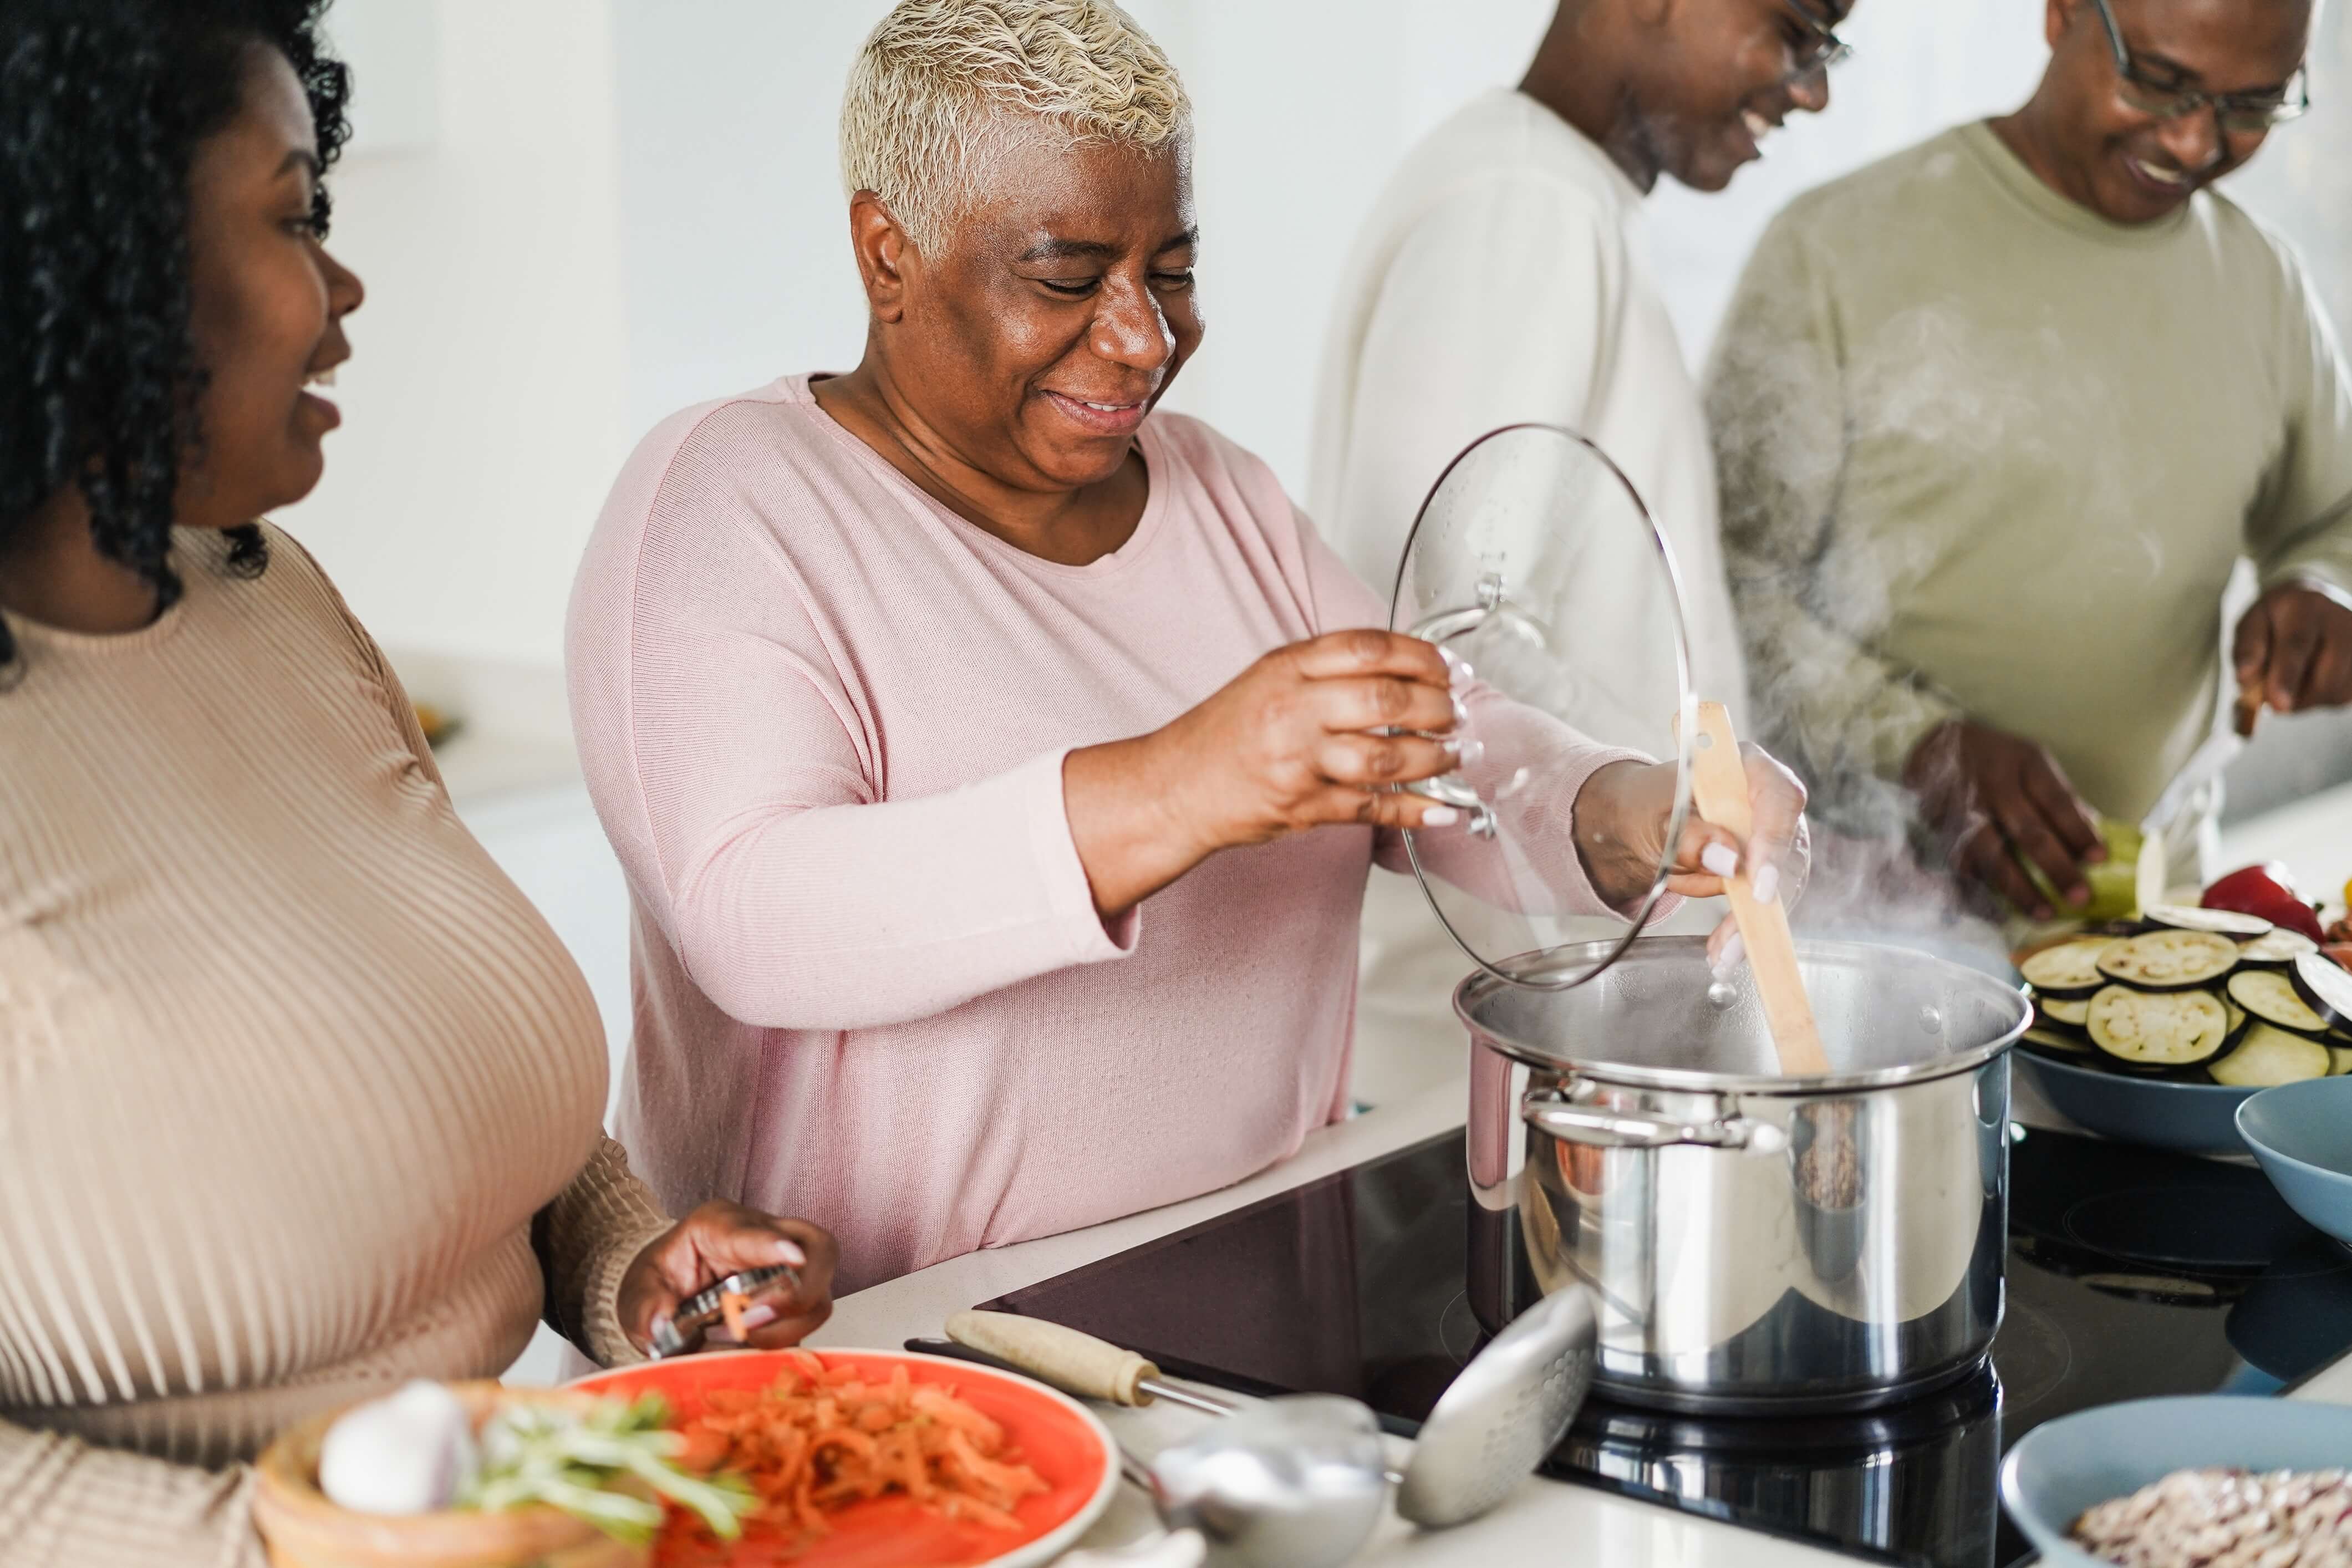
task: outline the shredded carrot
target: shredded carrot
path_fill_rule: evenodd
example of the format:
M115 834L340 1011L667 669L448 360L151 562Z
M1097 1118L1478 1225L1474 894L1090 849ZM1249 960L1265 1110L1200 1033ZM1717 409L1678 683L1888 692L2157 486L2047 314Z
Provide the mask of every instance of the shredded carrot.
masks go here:
M719 1303L726 1328L734 1341L739 1343L748 1343L749 1332L744 1321L744 1313L751 1298L741 1292L721 1291Z
M1010 1445L1000 1425L940 1386L914 1386L904 1367L895 1368L888 1381L870 1381L854 1365L828 1369L812 1353L795 1351L784 1373L764 1390L713 1390L701 1415L681 1426L691 1454L711 1469L731 1469L745 1478L762 1502L754 1529L799 1534L801 1547L828 1532L828 1513L886 1495L902 1495L946 1517L1009 1531L1021 1527L1014 1511L1023 1499L1051 1489Z

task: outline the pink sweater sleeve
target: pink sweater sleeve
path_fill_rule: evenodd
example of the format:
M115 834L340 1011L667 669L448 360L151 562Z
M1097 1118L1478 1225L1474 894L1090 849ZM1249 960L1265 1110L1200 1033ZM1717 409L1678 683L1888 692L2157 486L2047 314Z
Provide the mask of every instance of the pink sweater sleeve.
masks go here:
M615 489L581 572L569 634L575 724L592 795L643 906L696 984L727 1014L751 1026L808 1030L866 1028L938 1014L999 987L1070 965L1118 959L1133 949L1139 918L1132 912L1106 930L1070 835L1063 803L1062 752L1045 753L999 775L927 798L879 801L873 779L873 734L798 575L766 525L747 516L726 487L665 483L677 442L648 441Z
M1493 802L1507 830L1499 841L1482 841L1457 829L1423 832L1418 844L1424 864L1448 882L1503 908L1531 915L1622 917L1594 889L1572 838L1573 807L1590 779L1601 769L1620 762L1651 763L1644 753L1602 745L1556 719L1481 686L1469 696L1473 732L1486 748L1481 764L1465 772L1484 798ZM1298 522L1321 626L1328 631L1360 626L1387 626L1389 616L1382 599L1356 577L1301 513ZM1402 834L1383 831L1376 840L1376 862L1390 871L1412 874ZM1512 777L1523 767L1534 784L1515 788ZM1665 900L1653 920L1671 913L1681 900Z

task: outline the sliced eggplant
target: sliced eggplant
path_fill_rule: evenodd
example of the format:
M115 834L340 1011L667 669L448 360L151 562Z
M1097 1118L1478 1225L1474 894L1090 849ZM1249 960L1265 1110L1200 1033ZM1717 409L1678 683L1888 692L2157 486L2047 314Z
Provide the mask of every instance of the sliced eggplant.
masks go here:
M2287 1031L2315 1037L2327 1034L2327 1022L2305 1002L2285 973L2271 969L2250 969L2232 973L2227 984L2227 996L2260 1021Z
M2298 957L2287 971L2294 990L2331 1027L2352 1030L2352 973L2324 954L2316 952Z
M2034 1008L2043 1019L2079 1030L2086 1026L2090 1008L2090 999L2064 999L2051 997L2035 997Z
M2137 1071L2169 1070L2208 1063L2222 1054L2229 1037L2229 1011L2220 995L2206 990L2147 994L2117 984L2100 992L2091 1002L2086 1030L2095 1047L2127 1069Z
M2263 1088L2329 1076L2334 1064L2330 1048L2306 1037L2256 1021L2236 1048L2209 1068L2216 1083L2237 1088Z
M2304 933L2281 927L2274 927L2268 934L2242 944L2240 955L2242 963L2281 966L2289 965L2303 955L2318 952L2318 945Z
M2035 1026L2027 1028L2021 1039L2024 1045L2078 1062L2086 1058L2095 1056L2095 1050L2086 1036L2070 1031L2055 1030ZM2344 1054L2352 1058L2352 1049Z
M2162 904L2150 907L2143 912L2147 921L2155 927L2210 932L2224 935L2242 942L2261 938L2276 929L2271 921L2232 910L2210 910L2189 905Z
M2238 943L2218 933L2168 929L2119 942L2097 955L2096 966L2108 979L2141 991L2160 993L2196 990L2217 984L2239 964Z
M2099 956L2116 942L2112 939L2103 937L2069 941L2043 950L2026 958L2020 966L2021 973L2041 998L2086 999L2108 984L2098 969Z

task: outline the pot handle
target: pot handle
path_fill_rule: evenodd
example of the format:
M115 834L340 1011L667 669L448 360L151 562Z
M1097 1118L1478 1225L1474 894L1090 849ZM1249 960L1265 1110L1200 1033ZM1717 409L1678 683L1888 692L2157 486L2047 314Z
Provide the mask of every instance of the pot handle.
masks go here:
M1689 1122L1647 1113L1608 1110L1578 1104L1554 1094L1531 1097L1522 1104L1521 1118L1528 1125L1564 1141L1612 1149L1649 1150L1680 1146L1696 1146L1770 1156L1784 1152L1789 1143L1786 1131L1775 1124L1731 1116L1704 1122Z

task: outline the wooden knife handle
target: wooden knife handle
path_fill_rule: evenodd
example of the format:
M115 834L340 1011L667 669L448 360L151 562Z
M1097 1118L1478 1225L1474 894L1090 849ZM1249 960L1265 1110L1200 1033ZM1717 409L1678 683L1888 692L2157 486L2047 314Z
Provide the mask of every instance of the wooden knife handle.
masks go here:
M1784 906L1777 896L1769 904L1757 900L1744 870L1727 880L1727 895L1755 976L1784 1074L1795 1077L1825 1077L1831 1070L1804 985ZM1697 732L1694 739L1693 799L1702 819L1747 839L1754 829L1747 775L1727 709L1721 703L1700 703L1697 710Z
M1069 1394L1136 1407L1150 1405L1154 1397L1140 1385L1161 1375L1156 1365L1144 1357L1066 1326L1020 1315L969 1310L951 1315L946 1325L949 1337L962 1345L992 1354Z

